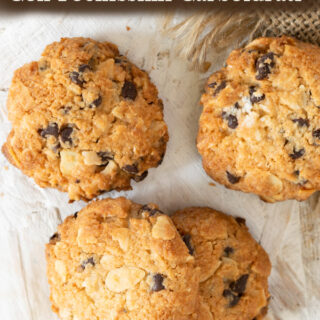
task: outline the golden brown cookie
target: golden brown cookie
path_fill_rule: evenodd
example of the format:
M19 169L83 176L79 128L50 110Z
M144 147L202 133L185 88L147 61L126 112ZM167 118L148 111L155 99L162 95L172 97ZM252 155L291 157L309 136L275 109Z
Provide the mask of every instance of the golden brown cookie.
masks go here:
M320 188L320 97L320 48L288 37L279 38L261 38L253 41L243 49L236 50L231 53L224 68L212 75L207 82L206 90L201 99L203 106L197 142L197 146L203 160L203 165L207 173L215 180L229 188L257 194L264 200L271 202L289 199L304 200Z
M269 259L265 251L250 235L243 219L239 218L235 219L209 208L189 208L176 212L172 217L174 223L189 249L189 253L195 257L196 263L200 268L200 295L211 314L202 319L213 320L243 320L262 319L266 312L269 298L268 287L268 278L271 267Z
M194 309L199 302L198 296L199 268L195 266L195 260L182 240L170 218L162 213L155 205L151 204L142 206L123 198L95 201L73 216L69 216L58 228L58 232L52 237L46 248L47 266L47 273L51 290L52 307L62 320L96 320L100 319L135 320L143 319L162 320L170 320L198 319Z
M46 47L39 61L26 64L15 72L11 86L7 105L10 119L12 123L12 130L2 150L10 162L36 181L42 187L51 187L68 192L71 200L91 199L104 191L130 189L130 179L140 181L146 177L149 168L158 166L162 161L168 139L167 127L163 119L163 106L155 86L151 83L147 73L139 69L119 53L116 46L107 42L100 42L84 38L65 38Z

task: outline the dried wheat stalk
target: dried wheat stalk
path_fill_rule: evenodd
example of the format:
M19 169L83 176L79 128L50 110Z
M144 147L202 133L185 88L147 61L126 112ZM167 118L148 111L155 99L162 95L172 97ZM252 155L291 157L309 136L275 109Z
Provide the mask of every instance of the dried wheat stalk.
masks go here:
M176 41L175 50L179 56L191 62L191 67L195 69L201 69L206 59L208 52L218 53L227 48L234 46L239 46L245 39L249 40L259 36L279 36L283 34L294 36L302 40L320 44L320 4L310 0L310 4L307 8L302 10L288 11L270 10L266 12L260 11L249 12L247 11L238 11L214 10L207 12L200 12L194 13L185 18L180 23L175 23L175 17L173 15L167 16L163 24L164 32Z

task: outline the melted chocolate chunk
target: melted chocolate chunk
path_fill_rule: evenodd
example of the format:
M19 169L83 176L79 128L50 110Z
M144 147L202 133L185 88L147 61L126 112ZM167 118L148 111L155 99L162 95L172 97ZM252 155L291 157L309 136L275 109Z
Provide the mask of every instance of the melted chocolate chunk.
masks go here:
M78 71L82 73L85 72L86 69L91 70L91 69L90 65L86 64L83 64L79 66Z
M235 219L238 224L241 225L245 225L246 224L246 220L244 218L240 217L236 217Z
M227 116L228 126L229 128L234 129L238 126L238 121L236 116L229 114L231 115Z
M234 292L233 294L231 290L230 290L227 289L223 291L223 296L228 299L229 302L228 307L233 307L237 305L240 299L240 297L239 296L234 294Z
M255 94L256 90L256 87L252 86L249 89L250 100L252 104L257 103L264 100L265 98L265 94L259 95Z
M151 291L156 292L160 291L166 288L164 286L163 283L164 277L160 274L154 274L152 277L152 279L153 283L151 287Z
M228 171L226 171L228 181L232 184L235 184L239 182L241 177L236 176L232 174Z
M153 216L158 213L161 214L162 214L164 213L160 210L156 208L151 208L147 205L143 205L139 211L139 215L140 214L143 212L147 212L149 213L149 217L152 216Z
M147 177L148 173L147 169L146 171L145 171L140 175L136 175L134 176L134 180L137 182L139 182L143 180Z
M301 158L305 153L305 149L303 148L299 149L301 150L296 150L294 147L293 151L294 152L288 155L294 160Z
M38 131L38 132L42 138L47 138L49 136L55 136L53 137L58 138L59 131L58 124L56 123L49 123L50 124L46 127L48 128L40 129Z
M71 72L69 75L70 78L72 82L76 84L81 86L84 82L84 81L79 78L80 76L80 74L79 73L74 71L75 72Z
M73 216L75 219L78 217L78 211L76 211Z
M266 79L271 72L271 68L274 67L275 63L274 62L274 53L272 52L268 52L270 53L265 54L256 60L256 72L257 70L256 79L258 80L262 80Z
M303 127L304 126L309 127L309 121L308 119L299 118L291 120L295 123L297 123L299 127Z
M234 253L234 249L233 248L228 246L228 247L225 248L224 251L225 256L228 257L232 254Z
M211 88L215 88L215 87L217 84L217 82L214 82L207 85L209 86L207 87Z
M163 161L164 157L165 154L162 154L159 161L158 161L157 165L161 165Z
M92 102L89 106L89 108L95 108L101 105L102 101L102 97L100 95L97 99Z
M111 160L114 160L114 157L112 153L108 151L100 151L102 152L97 152L97 154L101 159L102 163L108 163L110 159Z
M138 173L138 170L137 165L133 164L134 165L127 165L122 168L122 170L126 171L127 173L134 174Z
M189 251L189 254L192 255L194 254L194 249L191 243L191 236L188 234L186 234L182 236L182 239L186 245Z
M213 96L215 96L219 94L221 90L222 91L226 86L226 81L222 81L216 88L213 94Z
M126 99L129 98L127 99L135 100L135 99L137 95L137 90L134 83L129 81L125 81L125 82L122 88L121 92L121 96Z
M317 129L312 132L312 136L315 138L320 139L320 129Z
M230 286L229 286L232 291L239 294L243 294L244 293L246 288L247 282L249 276L250 275L247 274L243 275L235 281L230 283Z
M56 232L57 233L55 233L50 237L49 241L52 242L56 242L61 240L61 238L60 234Z
M60 137L63 143L68 143L72 144L72 140L71 135L73 131L73 128L69 126L67 126L63 128L60 131Z
M92 264L90 265L95 266L95 263L93 257L91 257L81 263L81 268L84 269L85 269L88 264Z

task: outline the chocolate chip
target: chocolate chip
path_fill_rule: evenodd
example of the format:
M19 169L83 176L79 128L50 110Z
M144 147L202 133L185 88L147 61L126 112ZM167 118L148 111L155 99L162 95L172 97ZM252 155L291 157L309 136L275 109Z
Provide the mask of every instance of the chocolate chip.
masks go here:
M231 115L227 116L228 126L229 128L234 129L238 126L238 121L236 116L229 114Z
M97 99L92 102L89 106L89 108L95 108L99 106L102 102L102 98L100 95Z
M57 123L49 123L49 125L44 129L39 129L38 132L39 133L41 137L46 138L51 135L52 137L53 135L56 139L58 136L59 128Z
M80 179L76 179L75 182L75 183L79 184L77 183L80 183Z
M69 113L71 109L71 107L67 106L62 106L61 109L63 114L69 114Z
M136 182L140 182L146 178L148 174L148 171L147 170L145 171L140 175L136 175L135 174L134 179Z
M114 60L116 64L120 64L122 61L122 59L117 57L114 59Z
M274 53L272 52L270 52L266 54L257 59L256 64L256 72L257 70L256 78L257 80L261 80L266 79L271 72L271 68L274 67L275 63L274 62Z
M137 165L133 164L134 165L127 165L122 168L122 170L126 171L127 173L134 174L138 173L138 170Z
M134 83L133 83L129 81L125 81L124 85L123 86L121 91L121 95L123 98L127 98L132 100L136 100L135 99L137 95L137 90Z
M304 126L309 127L309 121L308 119L299 118L291 120L295 123L297 123L299 127L303 127Z
M186 234L182 236L182 239L186 245L189 251L189 254L192 255L193 255L194 251L194 249L191 243L191 236L188 234Z
M236 109L240 109L240 106L238 102L236 102L234 106Z
M76 211L73 216L75 219L78 217L78 211Z
M114 157L112 153L108 151L99 151L101 152L97 152L97 154L101 159L102 163L108 163L109 160L114 160Z
M79 79L80 75L79 73L74 71L75 72L71 72L69 75L70 78L72 82L73 82L78 85L82 85L84 82L83 80Z
M88 264L92 264L90 265L95 266L95 263L93 257L91 257L81 263L81 268L84 269L85 269Z
M160 210L156 208L151 208L147 205L143 205L139 211L139 215L140 214L143 212L147 212L149 213L149 217L154 215L158 213L161 214L162 214L164 213Z
M61 240L61 237L59 233L55 233L50 237L49 241L52 242L56 242Z
M153 283L151 287L151 291L156 292L160 291L166 288L164 286L163 283L164 277L160 274L154 274L152 277L152 279Z
M298 176L300 175L300 171L299 170L295 170L294 173L297 177Z
M293 152L294 153L289 154L290 157L294 160L295 160L301 157L305 154L305 149L303 148L299 149L301 150L296 150L294 147Z
M235 294L231 292L232 291L227 289L223 291L223 296L229 300L228 308L229 307L233 307L237 305L240 299L240 296L236 295Z
M257 95L255 95L256 89L257 88L253 86L252 85L249 89L250 100L252 104L255 103L257 103L265 99L265 94Z
M52 150L54 153L58 153L60 151L61 145L59 141L58 143L56 143L53 147L52 145Z
M217 82L214 82L207 85L209 86L207 87L211 88L215 88L215 87L217 84Z
M244 293L246 288L247 282L249 276L250 275L247 274L243 275L235 281L230 283L230 285L229 286L232 291L239 294L243 294Z
M86 64L83 64L79 66L78 71L82 73L86 70L86 69L91 70L91 69L90 65Z
M163 161L164 157L164 154L162 154L159 161L158 161L157 165L161 165Z
M226 171L228 181L232 184L235 184L239 182L241 177L236 176L232 174L228 171Z
M213 94L213 96L219 95L218 94L219 92L223 90L226 86L226 81L222 81L216 88Z
M69 126L67 126L63 128L60 131L60 136L63 143L68 143L72 144L72 140L71 135L73 131L73 128Z
M245 225L246 224L246 220L244 218L240 217L236 217L235 219L238 224L241 225Z
M224 251L225 256L228 257L232 254L234 253L234 249L233 248L228 246L228 247L225 248Z
M48 69L49 67L49 65L47 61L42 61L44 62L40 62L39 65L39 69L40 71L44 71Z
M313 137L320 139L320 129L317 129L313 131L312 134Z

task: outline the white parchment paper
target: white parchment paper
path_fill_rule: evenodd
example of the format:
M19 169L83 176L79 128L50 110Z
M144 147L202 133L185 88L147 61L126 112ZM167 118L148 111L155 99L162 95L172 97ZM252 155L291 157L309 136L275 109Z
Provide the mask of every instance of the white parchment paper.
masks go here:
M320 208L317 195L302 203L291 201L274 204L264 203L256 196L228 190L218 185L212 186L201 165L201 160L195 145L198 119L201 109L198 103L204 81L207 75L189 71L187 63L176 58L173 51L174 40L169 40L161 34L159 26L160 15L142 12L131 14L94 14L89 15L37 13L18 15L0 14L0 145L4 142L10 130L5 104L13 71L25 63L37 59L46 45L63 37L84 36L116 43L124 54L139 67L147 71L158 88L165 105L165 116L169 129L170 139L164 162L159 168L150 170L149 175L144 181L133 185L134 189L130 192L110 193L102 197L124 195L139 203L153 202L158 203L161 209L169 213L186 206L209 206L230 214L244 217L253 235L264 247L269 254L273 265L270 286L272 297L268 319L305 319L315 320L320 319ZM0 318L8 320L52 320L58 318L50 311L49 292L45 272L44 245L64 218L83 207L86 203L80 202L69 204L67 195L52 189L42 189L12 166L0 154ZM209 73L221 67L225 54L213 59Z

